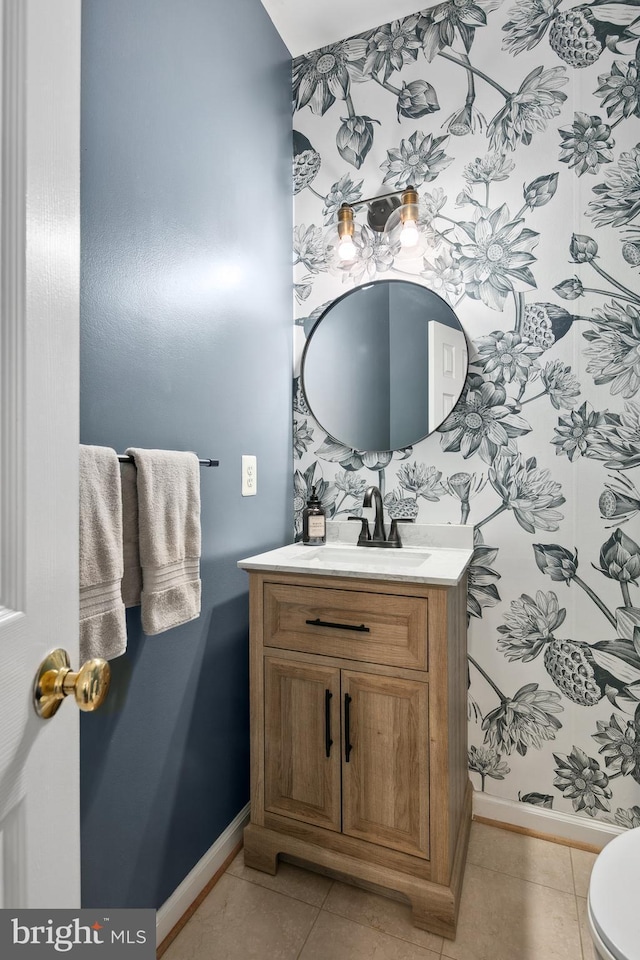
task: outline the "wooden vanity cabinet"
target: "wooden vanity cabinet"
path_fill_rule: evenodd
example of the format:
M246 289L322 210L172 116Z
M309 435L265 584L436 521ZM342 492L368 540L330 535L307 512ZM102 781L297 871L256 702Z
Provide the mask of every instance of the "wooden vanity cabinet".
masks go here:
M363 886L409 899L415 924L443 936L454 937L471 813L471 790L467 770L466 721L466 581L452 587L254 571L250 572L251 647L251 821L245 831L245 864L275 874L278 855L311 865Z

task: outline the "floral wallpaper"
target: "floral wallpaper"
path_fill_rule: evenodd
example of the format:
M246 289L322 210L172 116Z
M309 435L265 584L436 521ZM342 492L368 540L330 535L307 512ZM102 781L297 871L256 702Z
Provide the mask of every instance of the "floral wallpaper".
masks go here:
M353 451L325 433L306 407L297 377L294 382L294 428L296 535L300 534L302 508L314 483L330 519L359 513L366 486L380 485L388 515L475 525L475 549L469 576L469 764L475 788L497 796L629 827L640 825L640 218L640 13L637 0L573 5L563 0L449 0L297 58L293 63L295 328L298 358L310 326L328 304L351 287L376 279L408 277L384 236L363 225L357 262L341 279L329 270L323 238L340 205L413 184L421 196L421 228L427 233L428 251L409 278L436 291L456 309L470 345L470 370L460 402L434 434L399 452Z

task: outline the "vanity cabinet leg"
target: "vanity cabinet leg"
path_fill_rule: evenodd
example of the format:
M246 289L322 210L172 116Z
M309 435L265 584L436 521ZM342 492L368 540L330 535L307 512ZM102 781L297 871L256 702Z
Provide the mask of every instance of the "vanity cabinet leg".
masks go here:
M428 893L424 896L414 893L410 894L413 924L417 927L448 939L455 939L456 925L456 911L452 898L446 896L446 887L444 897L440 891L436 893Z
M270 841L250 824L245 828L243 837L244 843L244 865L271 875L275 875L277 871L278 859L278 851Z

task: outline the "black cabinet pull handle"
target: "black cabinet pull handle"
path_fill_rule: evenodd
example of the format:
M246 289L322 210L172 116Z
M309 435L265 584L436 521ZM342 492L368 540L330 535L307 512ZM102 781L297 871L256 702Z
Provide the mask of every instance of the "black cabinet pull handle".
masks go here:
M333 695L330 690L326 689L325 692L325 745L326 757L330 758L330 752L333 741L331 738L331 723L330 702Z
M345 694L344 701L345 731L345 761L350 763L350 753L352 749L352 745L350 742L350 706L352 699L349 694Z
M335 622L324 621L317 617L315 620L306 619L306 624L309 625L356 631L361 632L370 632L370 628L361 623L361 625L347 624Z

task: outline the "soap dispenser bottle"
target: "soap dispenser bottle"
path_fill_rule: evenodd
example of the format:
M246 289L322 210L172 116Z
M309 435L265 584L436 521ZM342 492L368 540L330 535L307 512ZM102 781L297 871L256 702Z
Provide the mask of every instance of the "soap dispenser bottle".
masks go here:
M316 486L313 485L311 495L303 512L303 543L310 545L321 545L325 543L326 539L326 521L325 512L316 494Z

